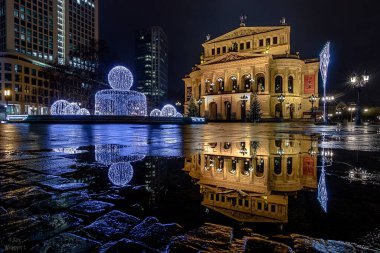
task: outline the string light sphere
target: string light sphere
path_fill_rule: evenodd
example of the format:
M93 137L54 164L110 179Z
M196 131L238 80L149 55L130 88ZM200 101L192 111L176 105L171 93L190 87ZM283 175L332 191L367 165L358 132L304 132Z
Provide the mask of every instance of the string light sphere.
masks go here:
M108 77L108 81L111 87L115 90L130 90L131 87L133 83L133 76L130 70L125 67L121 66L116 66L118 67L115 67L109 72Z
M70 103L68 106L67 105L63 111L64 115L76 115L76 114L80 109L80 108L77 103Z
M133 176L133 169L132 165L128 162L124 162L120 163L116 163L111 165L108 171L108 177L111 183L116 186L123 187L127 185L132 180Z
M182 118L183 116L181 113L177 112L174 117Z
M76 115L91 115L89 111L89 110L86 109L86 108L82 108L76 112Z
M169 104L167 105L166 105L162 108L161 112L163 117L175 117L175 116L177 112L175 107Z
M153 117L160 117L161 115L161 111L158 109L154 109L150 112L150 116Z
M52 105L50 109L50 114L53 115L64 115L65 113L65 108L71 104L68 101L64 100L56 100Z

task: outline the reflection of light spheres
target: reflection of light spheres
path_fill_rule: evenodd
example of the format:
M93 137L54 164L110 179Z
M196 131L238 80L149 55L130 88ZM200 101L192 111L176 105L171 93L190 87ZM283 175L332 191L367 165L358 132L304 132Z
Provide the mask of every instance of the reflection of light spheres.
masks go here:
M130 162L133 162L141 160L145 158L145 155L141 154L141 150L135 147L129 147L116 144L105 144L101 145L95 145L95 157L96 161L105 165L111 165L108 171L108 178L112 184L119 187L123 187L127 185L131 180L133 176L133 167Z
M115 163L110 166L108 173L108 177L112 184L116 186L122 187L127 185L131 180L133 176L133 169L132 165L128 162L124 162L120 163Z
M129 90L133 83L133 77L131 72L127 68L120 66L114 68L109 72L108 79L110 86L114 89L102 90L96 93L95 98L95 114L100 115L132 116L146 116L147 114L146 98L145 95L139 92Z
M145 158L145 154L137 154L142 152L141 151L141 150L132 147L128 147L116 144L104 144L102 145L96 145L95 148L95 160L98 162L108 166L114 163L123 162L133 162L141 160Z

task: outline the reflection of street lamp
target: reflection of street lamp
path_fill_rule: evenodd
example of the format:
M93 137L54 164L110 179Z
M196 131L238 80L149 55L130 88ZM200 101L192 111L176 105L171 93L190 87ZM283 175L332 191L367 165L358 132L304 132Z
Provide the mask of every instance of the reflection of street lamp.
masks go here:
M349 107L348 110L351 114L351 117L350 122L354 121L353 120L353 112L357 109L354 107Z
M281 120L283 117L283 113L282 110L283 112L282 107L283 109L282 105L285 99L285 96L282 94L277 97L277 98L281 105L280 116Z
M360 125L362 123L361 116L360 100L360 96L361 88L362 88L368 83L369 79L369 75L364 74L361 76L357 76L355 75L351 77L350 82L355 89L356 87L357 92L356 117L356 125Z
M198 106L198 111L199 109L198 114L199 118L201 115L201 106L203 102L201 97L197 102Z

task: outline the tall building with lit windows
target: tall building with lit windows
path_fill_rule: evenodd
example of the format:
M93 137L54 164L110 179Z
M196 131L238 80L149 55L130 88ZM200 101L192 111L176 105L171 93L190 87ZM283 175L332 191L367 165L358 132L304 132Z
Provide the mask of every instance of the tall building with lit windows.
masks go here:
M201 63L195 66L190 73L183 78L185 86L185 114L192 98L201 105L200 114L210 120L243 121L248 119L253 101L256 93L261 107L262 118L281 118L290 119L309 118L317 112L311 106L318 106L318 87L319 59L302 59L298 52L291 53L290 34L292 28L283 22L276 26L254 27L247 27L243 21L238 28L214 38L208 36L202 45L203 49ZM312 104L310 97L316 98Z
M137 90L145 94L148 102L148 112L154 108L161 108L162 105L167 97L168 87L168 40L166 35L161 27L155 26L143 30L139 30L136 35L136 56L135 61L137 84Z
M43 70L56 63L60 65L68 65L86 71L95 71L95 63L77 56L76 51L85 49L98 39L98 0L0 0L0 105L9 104L12 108L7 112L13 114L47 114L52 101L58 96L58 92L49 81ZM4 97L4 90L10 90L10 96Z

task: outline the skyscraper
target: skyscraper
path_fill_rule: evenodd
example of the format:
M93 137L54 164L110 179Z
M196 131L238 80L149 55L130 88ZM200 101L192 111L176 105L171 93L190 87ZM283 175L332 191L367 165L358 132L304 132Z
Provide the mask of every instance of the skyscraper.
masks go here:
M137 86L137 90L143 93L147 96L148 106L148 112L154 108L161 107L167 97L168 87L168 40L166 35L161 27L155 26L137 32L136 41L136 60L135 64L136 68Z
M50 81L48 75L43 71L56 63L60 65L68 65L86 71L95 71L95 63L82 57L76 52L80 49L83 53L85 47L90 47L98 38L98 0L0 0L0 75L2 81L0 87L0 104L9 104L13 108L8 113L23 114L47 114L49 106L58 95L57 89ZM10 95L4 96L6 91Z

